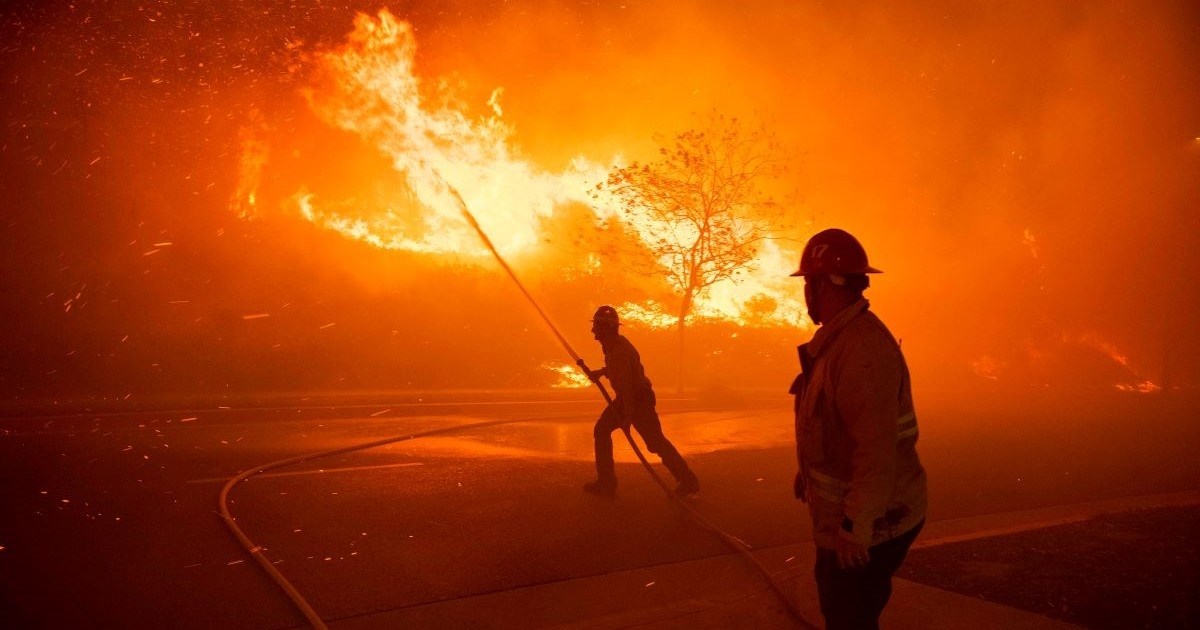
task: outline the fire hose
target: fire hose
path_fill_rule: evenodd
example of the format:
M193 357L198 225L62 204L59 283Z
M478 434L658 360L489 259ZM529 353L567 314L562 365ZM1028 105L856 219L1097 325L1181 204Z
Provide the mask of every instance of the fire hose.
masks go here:
M494 420L437 429L379 440L363 444L322 452L305 454L269 463L246 470L227 481L220 492L218 502L218 513L242 546L269 576L286 594L314 628L321 630L327 630L326 624L294 586L276 568L265 555L263 547L254 543L240 528L228 508L228 494L235 485L255 475L286 466L417 438L467 429L484 427L511 422L511 420Z
M327 625L299 592L263 553L264 548L254 543L240 528L228 508L228 494L235 485L255 475L274 469L317 459L427 436L512 422L511 420L495 420L438 429L380 440L329 451L300 455L248 469L228 480L220 492L218 502L219 515L242 546L285 593L313 627L319 630L327 630ZM632 435L628 426L622 426L622 430L635 455L655 482L693 521L719 538L735 551L741 554L761 575L799 626L806 629L817 630L819 626L805 618L774 576L750 551L750 545L720 529L673 492L648 461ZM585 374L592 375L584 361L572 347L497 250L486 233L478 223L459 193L435 172L431 172L454 199L466 220L476 231L498 262L536 311L561 345ZM590 379L596 386L608 405L614 401L609 392L598 379Z
M681 497L675 494L648 461L631 434L629 426L622 426L622 431L636 456L649 474L662 490L698 524L718 537L735 551L743 555L767 582L792 617L801 627L816 630L818 626L807 620L768 569L750 553L750 545L722 530L698 512ZM573 348L497 250L486 233L479 224L456 189L437 175L439 181L453 198L467 222L472 226L504 270L539 315L563 348L597 387L607 404L611 405L613 400L608 391L597 378L593 378L584 361Z

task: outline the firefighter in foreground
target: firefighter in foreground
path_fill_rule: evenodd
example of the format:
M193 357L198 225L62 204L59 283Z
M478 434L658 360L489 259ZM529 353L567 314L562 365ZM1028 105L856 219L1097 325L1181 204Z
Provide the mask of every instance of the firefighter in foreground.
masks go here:
M601 306L593 315L591 331L602 347L605 363L604 368L588 371L589 378L594 381L606 376L614 389L614 399L601 415L594 427L595 457L598 479L584 485L584 491L603 496L614 496L617 485L613 455L612 432L619 428L635 427L650 452L657 454L678 483L674 492L681 497L699 492L698 480L678 451L663 434L659 418L655 408L656 400L650 381L646 376L638 351L628 339L618 333L619 316L612 306Z
M892 578L923 525L926 512L926 476L915 448L918 433L908 370L898 343L861 294L869 285L868 274L881 272L868 264L866 252L853 236L839 229L828 229L813 236L803 250L799 269L793 276L803 276L805 301L811 319L820 326L810 342L798 347L801 370L790 391L795 397L795 425L799 470L794 483L794 495L809 505L817 554L815 574L821 610L829 630L878 628L878 619L890 596Z

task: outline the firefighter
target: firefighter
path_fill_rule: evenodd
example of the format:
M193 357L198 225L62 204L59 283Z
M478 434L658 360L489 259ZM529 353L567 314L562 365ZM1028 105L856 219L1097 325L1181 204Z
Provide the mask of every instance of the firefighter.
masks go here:
M803 251L798 271L790 275L804 277L804 295L809 317L820 327L809 342L798 347L801 370L790 391L795 397L795 429L799 470L794 481L794 497L808 504L817 552L815 574L821 610L829 630L878 628L878 619L891 594L891 580L924 523L927 502L926 475L915 448L918 432L907 365L896 340L863 297L870 275L881 271L870 266L864 249L852 235L840 229L827 229L811 237Z
M650 380L646 377L639 353L630 341L618 332L620 324L617 312L612 306L600 306L593 316L591 330L596 340L600 342L606 364L602 369L588 371L589 379L598 382L599 377L607 377L614 391L614 400L603 412L594 427L595 460L598 478L584 485L584 491L603 496L614 496L617 485L613 455L612 432L618 428L627 429L631 426L637 430L649 451L658 455L677 482L675 493L682 498L699 492L698 480L678 451L663 434L659 418L655 408L656 400Z

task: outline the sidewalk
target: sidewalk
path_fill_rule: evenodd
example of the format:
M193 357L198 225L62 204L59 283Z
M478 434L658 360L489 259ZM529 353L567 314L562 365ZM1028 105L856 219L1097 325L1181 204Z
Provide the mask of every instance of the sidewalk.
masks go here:
M452 600L329 623L330 628L341 630L401 627L444 628L515 628L546 627L570 629L653 628L725 629L730 628L786 629L799 627L756 571L737 553L694 561L652 567ZM1048 618L902 580L895 580L895 595L883 618L884 627L898 629L1008 628L1038 630L1074 628ZM767 566L787 566L777 576L807 621L819 628L821 619L812 578L813 551L810 542L757 551L756 557Z
M467 627L510 628L548 627L579 629L624 628L793 628L798 627L771 589L740 554L733 554L539 585L372 614L330 622L328 626L342 630L394 627ZM882 626L894 630L984 628L1047 630L1078 627L1036 614L896 578L894 596L882 618ZM1101 514L1164 506L1200 504L1200 491L1127 498L934 522L929 523L914 549L1047 527L1086 520ZM808 542L754 551L756 558L765 566L772 569L806 619L820 628L821 619L812 580L813 548Z

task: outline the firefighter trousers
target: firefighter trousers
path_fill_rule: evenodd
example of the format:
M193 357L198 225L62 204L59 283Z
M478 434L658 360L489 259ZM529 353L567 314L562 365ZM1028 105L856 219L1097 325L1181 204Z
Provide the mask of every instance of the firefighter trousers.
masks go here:
M636 401L633 415L632 426L641 437L649 451L658 455L665 466L677 481L691 480L694 476L684 459L663 433L660 421L655 408L655 399L652 391L645 400ZM621 406L615 401L601 415L594 427L595 461L599 480L615 482L616 478L613 454L612 432L621 427Z
M865 567L846 569L839 568L836 551L818 547L815 570L820 606L828 630L878 630L879 617L890 597L892 589L892 577L902 563L910 547L923 526L923 520L907 533L869 548L869 563Z

